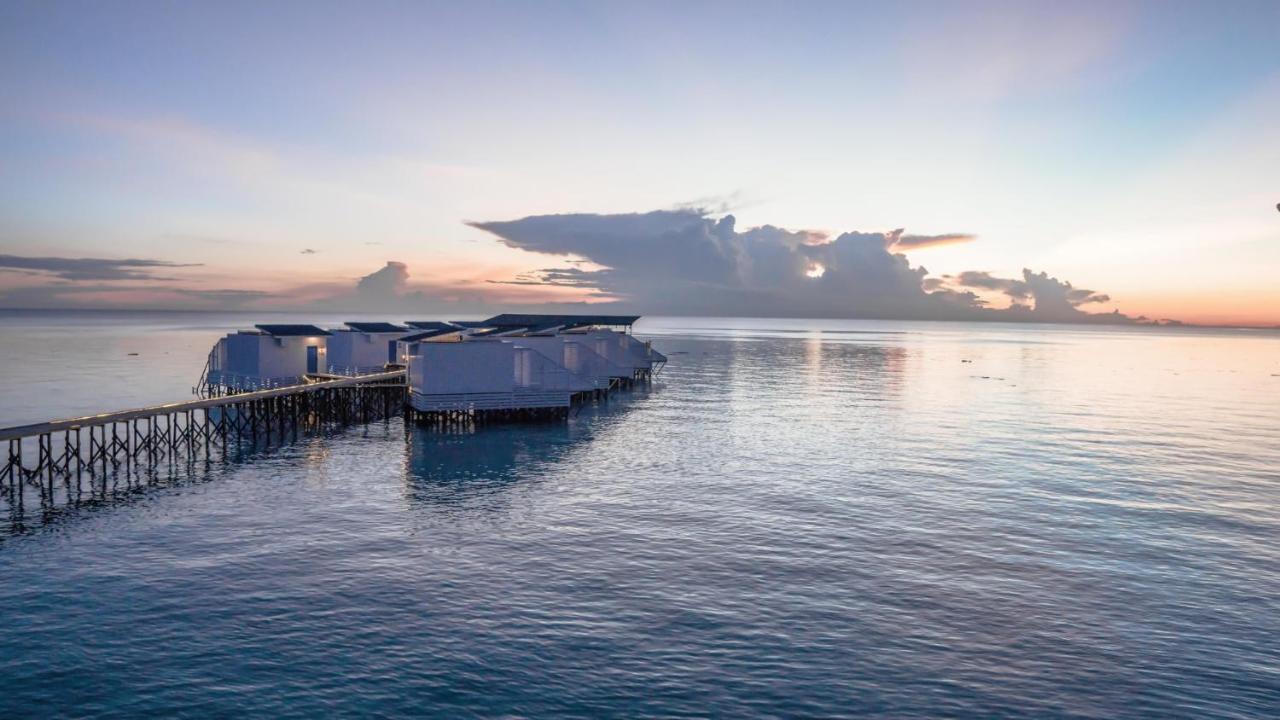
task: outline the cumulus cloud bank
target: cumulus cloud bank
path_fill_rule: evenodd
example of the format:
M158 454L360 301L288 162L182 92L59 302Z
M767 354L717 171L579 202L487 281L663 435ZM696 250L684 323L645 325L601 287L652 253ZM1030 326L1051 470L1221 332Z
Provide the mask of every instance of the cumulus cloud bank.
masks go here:
M493 313L509 306L545 302L545 292L534 289L513 289L510 293L485 282L454 278L413 279L407 263L387 260L382 268L357 279L354 286L324 286L304 303L303 307L394 313Z
M634 214L573 214L534 216L516 220L472 223L510 247L556 257L558 265L505 279L432 273L424 280L412 280L409 265L395 260L358 279L325 282L267 291L184 287L161 275L164 270L192 266L162 260L29 257L0 254L0 271L25 280L0 291L0 307L135 306L189 308L261 307L407 313L428 312L485 313L516 308L554 312L613 309L640 313L941 320L998 320L1107 323L1144 322L1118 313L1089 313L1087 307L1109 302L1110 296L1025 268L1020 277L1002 277L980 270L936 277L909 261L904 251L975 240L968 232L918 236L905 231L829 233L767 226L739 229L733 215L714 216L703 210L688 207Z
M565 285L594 289L618 299L619 303L649 313L948 320L1013 320L1067 322L1135 322L1120 313L1092 314L1080 310L1081 305L1108 301L1108 297L1026 269L1021 280L998 278L982 272L967 272L954 277L930 278L925 267L912 266L900 250L973 240L970 234L910 235L901 230L886 232L847 232L833 238L822 232L789 230L767 225L738 231L732 214L717 219L700 210L684 208L633 214L573 214L534 216L516 220L471 223L512 247L543 254L584 258L601 269L551 268L506 282L517 284ZM991 308L974 289L1003 292L1012 301L1009 308Z

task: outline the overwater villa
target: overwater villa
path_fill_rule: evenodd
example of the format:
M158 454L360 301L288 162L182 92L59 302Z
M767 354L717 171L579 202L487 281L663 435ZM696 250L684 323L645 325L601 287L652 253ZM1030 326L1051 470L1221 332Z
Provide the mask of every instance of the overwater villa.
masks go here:
M578 401L649 376L664 364L667 358L628 334L637 316L567 315L500 315L482 322L470 323L459 333L442 328L418 342L405 343L404 354L408 368L409 405L420 413L485 413L568 408Z
M327 341L331 335L329 331L307 324L259 324L253 329L230 334L219 340L210 353L199 388L209 394L222 394L298 384L327 367Z
M594 384L535 350L496 338L449 342L420 342L408 363L409 406L420 412L467 412L503 410L570 408L575 394L594 391Z
M354 376L400 370L407 385L407 409L430 417L520 412L563 411L575 403L653 376L666 362L666 357L629 333L639 316L573 315L506 315L479 321L348 322L344 328L327 331L312 325L257 325L255 330L232 333L221 339L211 353L199 390L203 395L217 395L323 380L337 374Z

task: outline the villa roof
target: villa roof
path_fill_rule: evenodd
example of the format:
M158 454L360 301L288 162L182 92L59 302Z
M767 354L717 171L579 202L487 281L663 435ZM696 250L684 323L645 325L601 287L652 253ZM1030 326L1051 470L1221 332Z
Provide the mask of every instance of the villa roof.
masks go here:
M543 324L525 328L525 334L530 335L536 335L552 332L565 326L562 324Z
M255 324L256 328L269 335L280 337L289 336L329 336L331 333L314 325L304 324Z
M453 324L440 321L407 321L405 324L412 328L424 330L456 330Z
M614 326L633 325L641 316L591 315L551 315L529 314L501 314L484 321L485 326L512 328L516 327L537 328L549 328L560 327L567 329L597 325Z
M441 336L461 331L457 328L443 328L434 330L427 330L404 337L399 339L400 342L416 342L434 337Z
M346 322L345 324L353 330L365 333L387 333L406 332L408 328L391 323L385 322Z

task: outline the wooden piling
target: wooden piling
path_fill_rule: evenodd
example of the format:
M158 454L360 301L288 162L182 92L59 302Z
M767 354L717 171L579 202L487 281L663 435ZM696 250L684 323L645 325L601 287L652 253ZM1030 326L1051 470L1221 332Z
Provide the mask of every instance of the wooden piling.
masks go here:
M225 460L229 446L246 441L282 442L308 432L353 421L369 422L399 413L405 407L405 370L393 371L240 394L223 394L198 400L50 422L0 429L0 441L7 441L0 462L0 505L7 504L11 513L20 518L28 483L39 494L43 509L51 510L56 502L78 502L82 477L88 475L91 493L100 478L102 498L107 496L109 477L122 478L128 487L134 477L153 471L159 462L185 461L189 465L201 456L210 461L216 445ZM35 466L29 466L23 449L28 440L35 446Z

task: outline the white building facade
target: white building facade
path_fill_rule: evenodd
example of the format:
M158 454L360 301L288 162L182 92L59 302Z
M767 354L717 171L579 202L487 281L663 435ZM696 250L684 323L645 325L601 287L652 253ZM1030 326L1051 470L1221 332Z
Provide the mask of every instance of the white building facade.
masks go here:
M327 342L330 332L311 325L258 325L256 330L232 333L219 340L210 354L203 384L207 388L217 387L224 390L243 391L285 386L302 383L307 375L324 372L327 365Z
M389 364L397 364L397 340L411 333L407 328L387 323L348 322L346 328L333 330L327 342L327 357L326 372L333 374L350 375L381 371Z
M414 409L422 412L569 408L575 394L596 389L591 382L573 373L557 362L532 348L520 346L514 342L496 339L468 339L458 342L420 342L408 359L410 403Z

